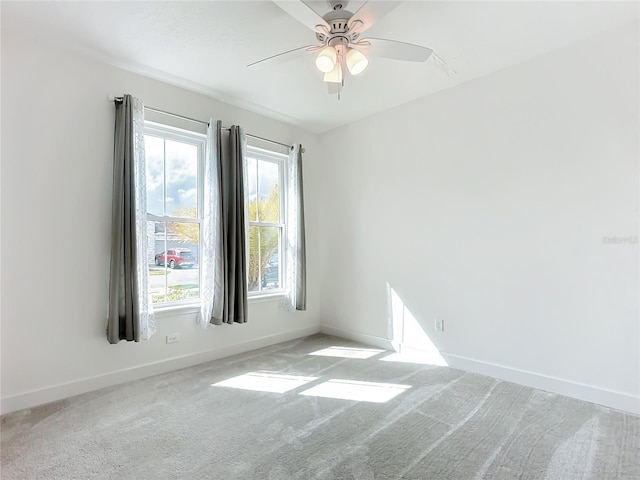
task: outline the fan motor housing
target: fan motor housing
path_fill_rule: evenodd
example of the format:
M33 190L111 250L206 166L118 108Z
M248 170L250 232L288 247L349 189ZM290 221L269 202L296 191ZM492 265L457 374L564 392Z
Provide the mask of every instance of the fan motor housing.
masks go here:
M348 30L348 21L350 17L354 15L349 12L342 10L332 11L323 17L331 27L331 33L346 33Z
M331 10L335 10L342 9L346 8L349 2L348 0L328 0L327 2L331 8Z
M349 20L353 15L353 13L341 8L347 3L336 1L331 3L334 9L322 17L329 24L330 30L327 34L317 31L316 36L319 41L329 45L335 37L345 38L349 42L355 41L359 34L355 32L349 33Z

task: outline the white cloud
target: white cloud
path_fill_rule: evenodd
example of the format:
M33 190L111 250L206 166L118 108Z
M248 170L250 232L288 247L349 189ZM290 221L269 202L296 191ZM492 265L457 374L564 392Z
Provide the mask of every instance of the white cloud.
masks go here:
M145 135L146 177L148 211L161 216L166 209L166 214L171 214L171 210L164 208L173 205L172 209L178 208L183 205L197 205L197 181L198 159L196 146L170 140L150 135ZM166 200L162 199L166 194Z
M166 180L167 186L179 184L177 185L191 184L195 187L197 183L197 146L166 140Z
M183 189L178 190L179 199L181 203L192 204L196 204L197 196L197 188L192 188L187 190Z

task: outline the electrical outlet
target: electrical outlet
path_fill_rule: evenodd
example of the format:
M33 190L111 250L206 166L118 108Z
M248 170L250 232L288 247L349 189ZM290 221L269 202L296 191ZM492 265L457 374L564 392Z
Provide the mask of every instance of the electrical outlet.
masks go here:
M442 319L435 318L435 322L434 327L436 332L444 332L444 320Z
M174 333L166 336L166 344L178 342L180 339L180 337L178 333Z

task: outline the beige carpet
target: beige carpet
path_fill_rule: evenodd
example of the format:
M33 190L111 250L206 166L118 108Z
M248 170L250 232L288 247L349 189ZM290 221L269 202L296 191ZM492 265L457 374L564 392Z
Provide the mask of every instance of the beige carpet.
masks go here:
M367 347L322 334L80 396L43 407L3 416L1 445L2 479L274 479L381 479L531 479L581 480L640 479L640 418L584 402L445 367L388 361L389 352L368 351Z

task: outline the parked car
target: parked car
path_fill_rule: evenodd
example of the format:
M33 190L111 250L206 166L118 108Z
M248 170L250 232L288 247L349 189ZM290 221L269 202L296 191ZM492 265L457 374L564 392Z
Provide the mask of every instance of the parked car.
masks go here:
M178 248L173 249L168 249L165 254L164 251L155 255L155 264L158 266L167 264L172 269L176 267L185 267L190 268L194 265L195 261L193 254L190 249Z

